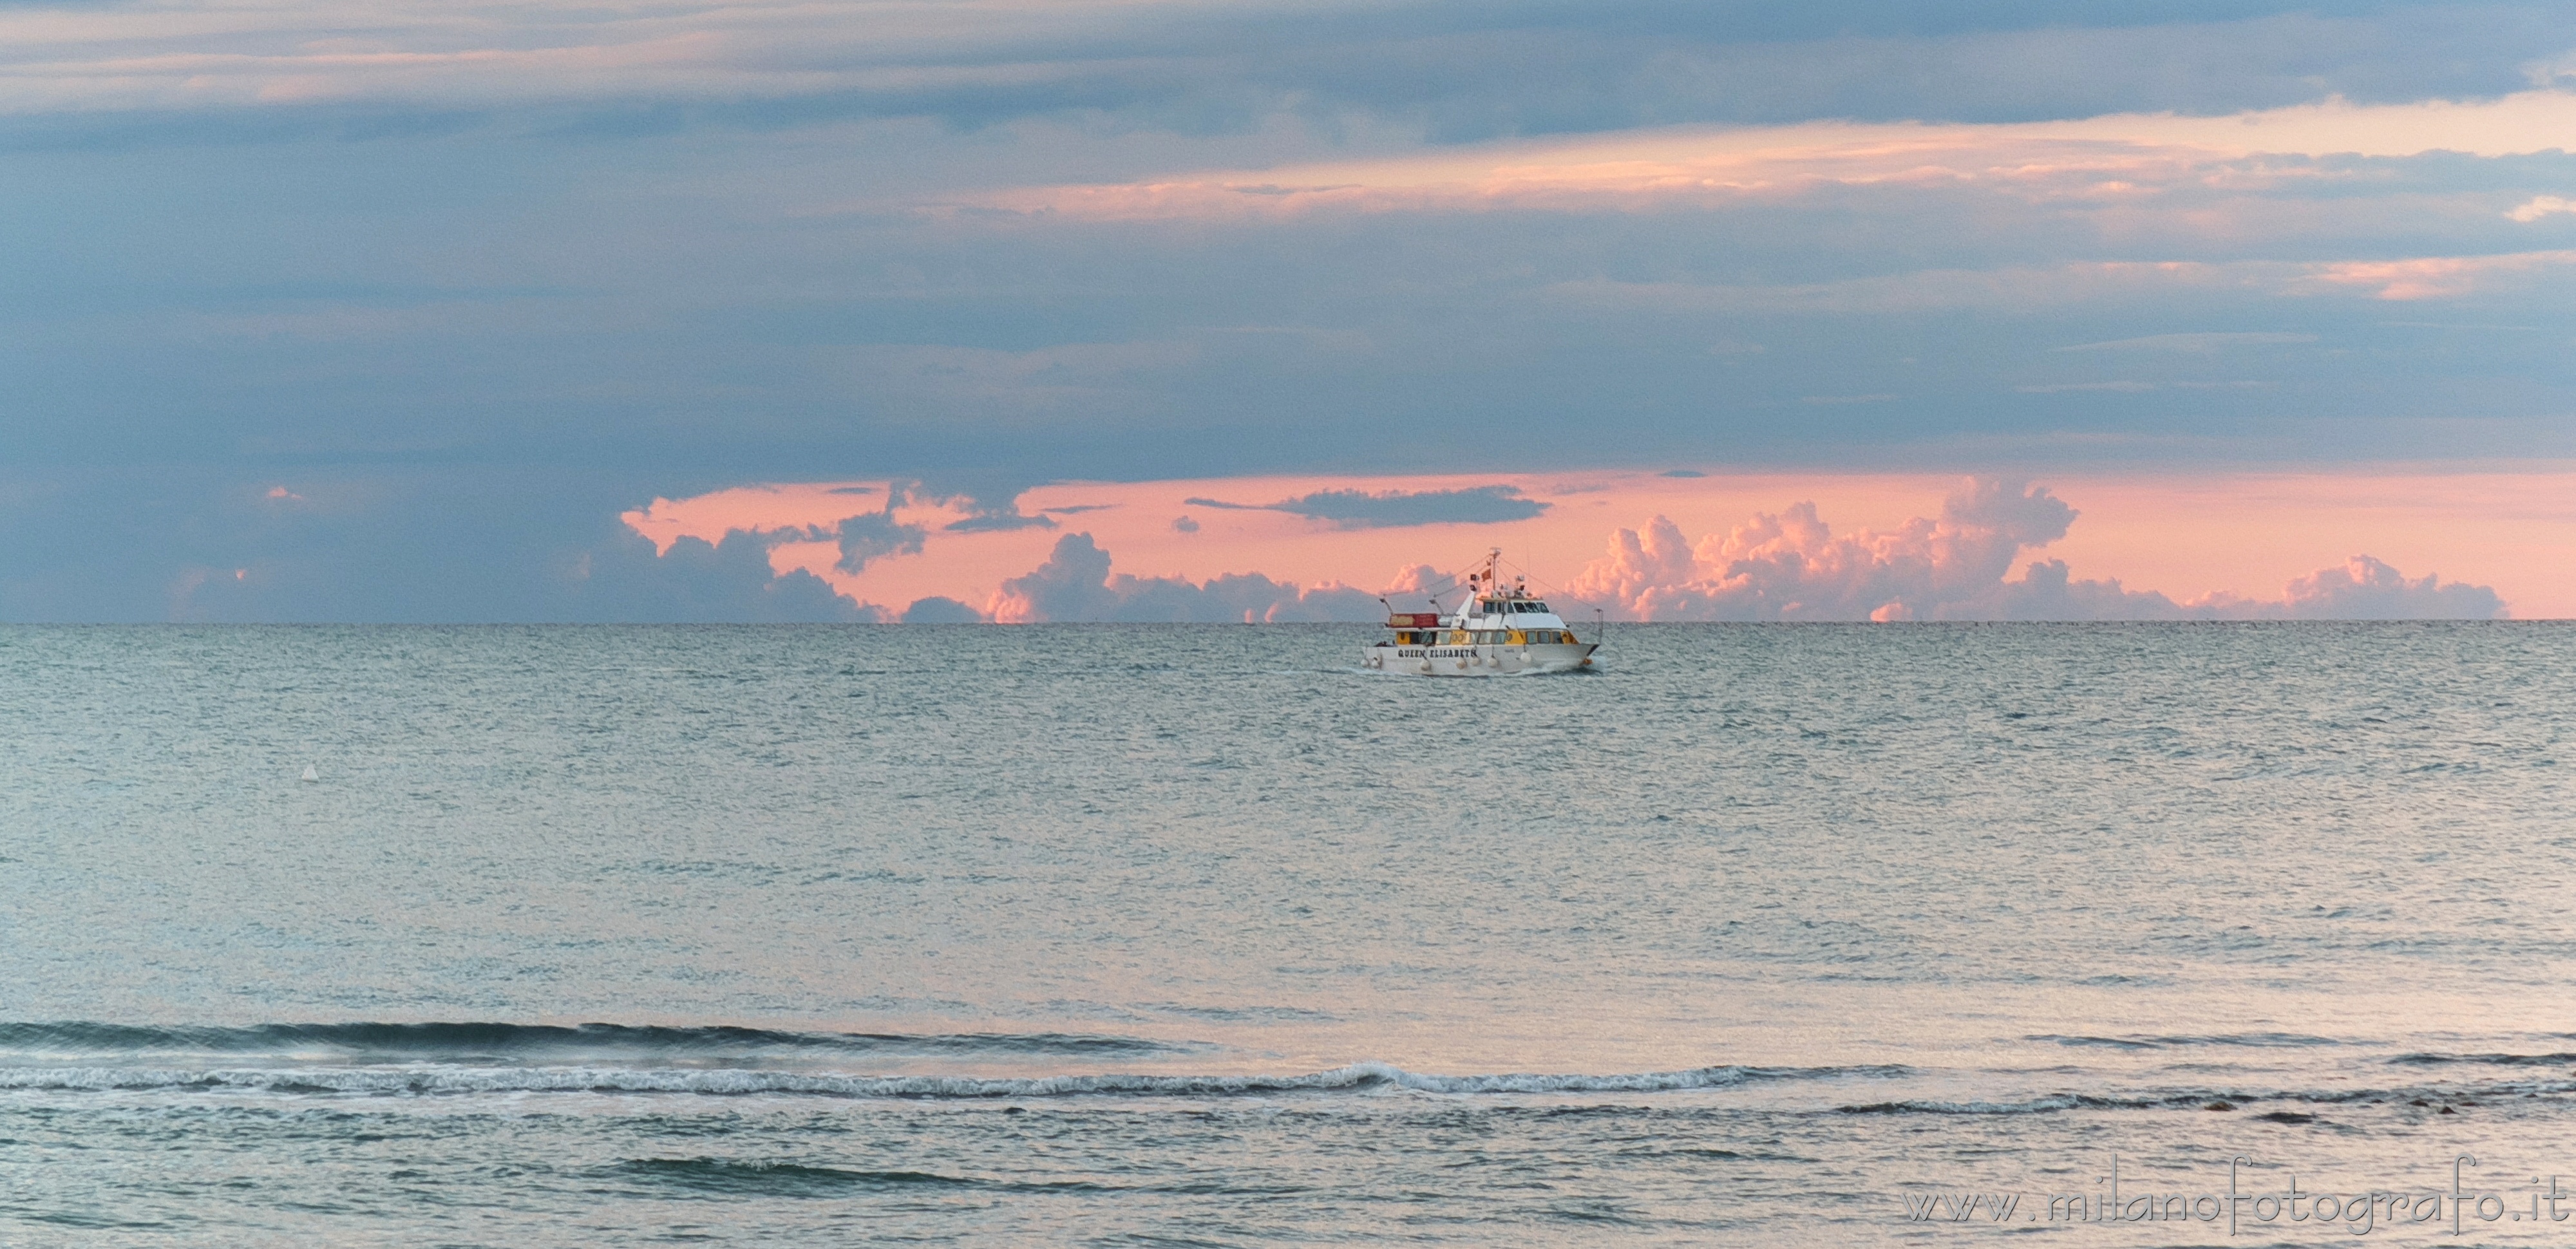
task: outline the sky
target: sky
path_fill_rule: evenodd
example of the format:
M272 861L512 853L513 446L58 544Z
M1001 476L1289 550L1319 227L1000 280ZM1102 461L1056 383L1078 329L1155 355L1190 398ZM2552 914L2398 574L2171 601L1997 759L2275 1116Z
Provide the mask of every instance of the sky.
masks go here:
M1361 620L1496 548L1565 601L1628 619L2576 617L2576 4L1365 2L466 3L6 1L0 33L0 621Z

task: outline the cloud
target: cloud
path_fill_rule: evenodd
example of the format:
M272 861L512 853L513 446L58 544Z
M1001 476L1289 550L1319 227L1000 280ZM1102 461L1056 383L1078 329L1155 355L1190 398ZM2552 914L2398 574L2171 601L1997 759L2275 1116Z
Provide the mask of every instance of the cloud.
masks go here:
M971 516L952 522L944 527L947 532L964 533L987 532L1007 532L1025 529L1053 529L1058 527L1056 521L1045 515L1024 515L1009 511L994 511Z
M1918 518L1893 531L1834 534L1812 504L1798 504L1779 514L1759 513L1724 535L1710 534L1693 546L1670 520L1657 516L1642 530L1618 529L1605 553L1566 588L1571 596L1615 607L1622 615L1645 620L2090 620L2499 618L2506 609L2493 589L2424 577L2413 581L2367 555L2291 583L2278 601L2222 595L2180 604L2159 592L2126 590L2119 581L2071 580L2064 561L2032 562L2018 581L2004 579L2019 553L2063 538L2078 513L2045 490L2008 482L1973 481L1946 500L1938 518Z
M859 573L873 560L897 554L917 554L923 551L929 530L923 525L902 523L896 519L891 500L887 511L866 513L842 519L834 533L840 550L835 567L850 573Z
M2260 600L2222 593L2180 604L2160 593L2125 590L2118 579L2073 581L2064 561L2033 562L2020 581L2003 583L2000 620L2295 620L2502 619L2507 607L2492 588L2439 580L2434 574L2410 581L2390 565L2366 555L2355 555L2343 566L2323 569L2287 584L2279 600Z
M2339 95L2384 99L2494 95L2558 76L2531 54L2564 30L2550 5L2488 5L2464 20L2441 6L2378 6L2342 13L2277 2L2224 6L2224 21L2136 5L2003 3L1934 11L1902 4L1598 6L1555 0L1487 6L1180 0L1164 3L805 4L768 0L705 6L438 6L365 0L127 6L73 2L0 6L0 111L287 110L353 105L456 111L590 104L603 110L688 109L740 125L920 115L978 127L1045 113L1105 116L1116 128L1251 129L1277 115L1360 128L1400 121L1440 142L1687 121L1768 121L1809 116L2035 118L2134 110L2224 113Z
M2391 566L2365 555L2355 555L2342 567L2325 569L2291 583L2285 590L2284 615L2294 619L2494 619L2506 616L2505 604L2490 587L2441 582L2432 574L2410 581Z
M942 596L930 596L915 601L900 614L899 622L909 624L945 624L978 623L985 619L982 614L962 602Z
M1390 491L1375 493L1354 489L1325 490L1270 504L1242 504L1197 497L1183 499L1187 505L1229 510L1259 510L1283 512L1332 523L1338 529L1362 529L1452 523L1479 524L1525 520L1543 514L1551 504L1526 498L1516 486L1493 485L1440 491Z
M2534 222L2552 214L2576 213L2576 202L2556 195L2543 195L2532 198L2504 214L2511 220L2522 223Z
M2552 250L2491 255L2412 258L2403 260L2337 262L2318 267L2313 280L2333 285L2374 288L2376 298L2394 301L2453 298L2471 294L2500 280L2576 264L2576 250Z
M1609 554L1589 565L1567 589L1578 598L1606 602L1639 619L1829 620L1937 618L1990 600L2017 551L2061 538L2077 513L2043 489L1986 480L1972 483L1946 501L1938 520L1918 519L1895 532L1834 536L1812 503L1794 505L1783 514L1758 514L1723 537L1711 535L1692 548L1671 521L1657 516L1644 533L1623 529L1614 533Z
M1376 597L1347 587L1330 585L1302 588L1257 574L1228 574L1198 584L1183 578L1140 578L1111 572L1111 557L1085 532L1060 537L1047 561L1028 574L1002 582L984 614L1000 623L1073 622L1209 622L1358 621L1379 619L1383 609Z
M2168 294L2207 295L2281 285L2307 271L2301 267L2265 262L2214 264L2179 260L2154 262L2086 261L2052 265L2011 264L1989 269L1929 268L1812 282L1749 284L1714 282L1627 282L1589 277L1550 284L1542 293L1552 301L1573 307L1612 310L1656 310L1677 314L1894 313L1968 310L2017 316L2041 308L2080 303L2113 304L2140 302Z
M2556 151L2576 122L2576 92L2540 90L2490 100L2364 105L2333 99L2228 116L2109 114L2002 124L1802 122L1768 127L1668 126L1417 151L1378 159L1259 170L1181 170L1142 180L1029 186L978 195L959 205L1007 213L1106 221L1190 218L1281 221L1303 217L1414 213L1673 211L1770 207L1873 191L2077 208L2090 215L2129 214L2177 196L2205 217L2211 204L2251 191L2350 181L2353 158L2397 159L2444 151L2503 157Z
M2016 390L2022 393L2045 394L2083 392L2144 393L2158 389L2154 384L2128 380L2114 380L2101 382L2040 384L2016 386Z
M2288 332L2188 332L2151 335L2140 337L2063 346L2054 349L2063 352L2140 350L2145 351L2208 353L2223 347L2304 344L2319 341L2316 334Z
M679 537L658 557L649 540L628 530L562 564L557 618L584 621L722 623L791 623L867 621L877 616L840 596L822 579L801 570L779 575L771 567L769 536L737 531L713 544L694 536Z

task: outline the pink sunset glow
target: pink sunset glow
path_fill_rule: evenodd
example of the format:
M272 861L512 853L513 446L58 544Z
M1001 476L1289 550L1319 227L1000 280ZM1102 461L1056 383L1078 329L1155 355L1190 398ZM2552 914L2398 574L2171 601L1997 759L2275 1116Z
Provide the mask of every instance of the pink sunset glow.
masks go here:
M1292 476L1127 483L1059 482L1020 493L1012 515L982 516L895 482L758 485L652 504L624 518L662 551L684 536L714 542L737 530L767 537L774 572L806 572L885 619L924 599L949 599L999 621L1050 618L1020 578L1073 574L1050 562L1060 549L1099 562L1081 576L1204 583L1256 574L1307 591L1414 594L1424 566L1454 570L1495 545L1538 582L1633 619L1704 617L1761 590L1761 576L1793 578L1771 605L1794 617L1906 619L1931 608L1973 615L1983 594L2019 591L2027 564L2062 560L2064 576L2206 612L2255 612L2338 587L2459 585L2491 588L2517 618L2576 616L2576 572L2562 554L2576 547L2576 470L2542 472L2053 476L2029 495L1933 474L1722 474L1677 476L1637 472L1351 478ZM1477 522L1365 523L1333 518L1315 499L1486 498L1536 515ZM854 544L840 539L845 520L866 531Z
M1271 217L1320 211L1392 212L1512 207L1568 210L1786 199L1838 186L1975 187L2015 198L2081 200L2142 213L2165 193L2191 190L2248 191L2283 182L2351 178L2351 174L2261 157L2399 156L2437 150L2494 156L2554 150L2576 129L2576 93L2539 89L2489 101L2362 106L2340 100L2218 117L2130 114L2038 123L1974 124L1821 122L1771 127L1678 127L1576 139L1499 143L1385 159L1256 170L1185 171L1140 181L1029 187L995 193L974 202L985 208L1090 218ZM2225 228L2202 207L2196 211L2204 228Z

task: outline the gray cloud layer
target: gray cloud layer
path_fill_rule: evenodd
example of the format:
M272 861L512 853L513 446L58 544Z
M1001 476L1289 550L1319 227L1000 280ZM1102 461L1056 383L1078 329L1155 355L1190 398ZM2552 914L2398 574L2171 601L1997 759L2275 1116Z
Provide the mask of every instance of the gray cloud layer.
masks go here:
M2290 462L2576 455L2576 375L2562 267L2491 265L2407 305L2316 279L2319 266L2576 249L2576 213L2512 214L2576 179L2568 155L2225 158L2166 174L2086 167L1810 182L1722 201L1311 213L1245 220L1119 221L993 209L996 189L1446 151L1461 141L1693 122L2032 118L2505 93L2565 68L2576 4L2315 4L1294 4L407 6L289 2L252 7L13 4L0 8L0 230L33 241L1 268L0 615L19 618L517 619L773 610L642 579L614 595L618 510L746 480L901 477L989 500L1041 479L1688 463L1841 467ZM918 541L861 527L838 535L849 568ZM1310 498L1311 515L1369 524L1371 504ZM585 553L608 580L581 592L563 571ZM260 502L282 484L309 504Z
M2005 3L1962 5L1641 2L1611 5L1542 0L1468 6L1428 3L1302 5L1188 0L1143 8L1116 3L668 5L613 11L540 4L503 9L289 1L253 10L18 4L3 10L0 113L41 116L231 112L241 132L289 130L297 113L379 133L448 132L507 116L578 133L613 136L704 124L777 129L842 119L926 116L964 127L1072 113L1179 132L1249 131L1280 115L1357 129L1400 126L1440 141L1702 121L1782 121L1815 117L2007 119L2124 111L2220 112L2295 102L2333 91L2358 100L2497 93L2523 84L2532 62L2565 49L2565 4Z
M1523 497L1518 489L1507 484L1439 491L1391 491L1375 493L1351 489L1316 491L1300 497L1267 504L1243 504L1196 497L1183 500L1189 505L1228 510L1270 510L1321 520L1345 529L1399 527L1446 523L1496 523L1535 518L1552 505Z
M1199 584L1180 578L1140 578L1111 572L1111 555L1097 546L1089 534L1060 537L1049 559L1029 574L1004 582L994 599L993 617L1012 622L1226 622L1353 621L1381 619L1384 609L1375 596L1343 587L1301 588L1257 573L1221 576Z

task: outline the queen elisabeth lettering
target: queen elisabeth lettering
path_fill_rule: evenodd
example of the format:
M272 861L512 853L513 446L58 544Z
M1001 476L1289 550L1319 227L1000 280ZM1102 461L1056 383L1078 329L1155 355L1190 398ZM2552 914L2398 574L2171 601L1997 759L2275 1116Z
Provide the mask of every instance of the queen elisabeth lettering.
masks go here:
M2261 1187L2245 1169L2259 1164L2244 1154L2231 1159L2224 1191L2142 1191L2124 1183L2118 1156L2088 1191L2037 1193L1942 1190L1899 1193L1904 1221L2003 1224L2225 1224L2229 1235L2270 1234L2303 1226L2345 1236L2412 1228L2459 1236L2484 1225L2547 1225L2576 1221L2576 1190L2563 1187L2561 1175L2533 1176L2526 1188L2474 1188L2469 1170L2479 1166L2476 1156L2463 1153L2452 1159L2447 1185L2324 1191L2302 1188L2294 1171L2279 1188Z

